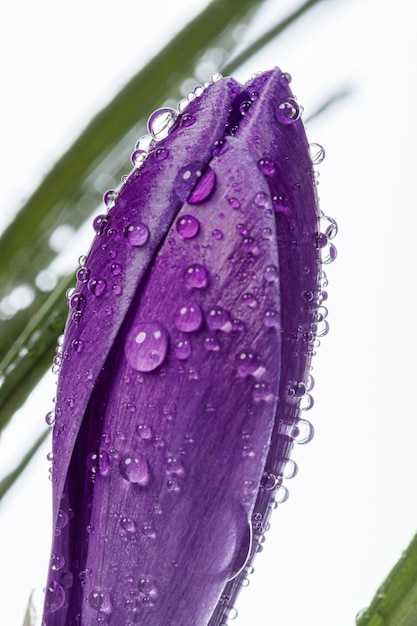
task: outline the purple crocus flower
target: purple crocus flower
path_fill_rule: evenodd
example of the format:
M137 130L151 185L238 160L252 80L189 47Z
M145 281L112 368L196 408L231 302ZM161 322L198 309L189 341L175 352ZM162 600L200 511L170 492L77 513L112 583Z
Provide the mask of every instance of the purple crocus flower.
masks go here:
M317 329L317 312L320 301L320 248L326 235L318 235L318 215L312 163L298 105L289 88L290 76L277 69L257 75L244 87L231 78L218 77L177 113L163 108L149 118L151 140L145 153L142 139L132 157L136 166L117 191L105 195L109 211L94 220L95 240L80 270L74 293L69 296L70 311L62 347L53 439L54 535L43 621L44 626L202 626L222 624L258 549L277 498L285 498L282 477L295 472L290 456L294 440L309 436L308 422L299 418L303 403L309 405L308 375Z

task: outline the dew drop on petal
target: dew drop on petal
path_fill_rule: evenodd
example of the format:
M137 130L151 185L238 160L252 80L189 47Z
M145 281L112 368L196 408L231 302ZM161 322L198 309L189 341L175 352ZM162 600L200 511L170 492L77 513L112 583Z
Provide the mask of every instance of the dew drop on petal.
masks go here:
M112 605L110 596L108 592L104 592L97 590L92 591L88 598L88 602L90 606L93 610L99 611L106 614L110 614L112 611Z
M135 533L137 529L137 525L134 519L130 517L122 517L120 521L120 525L122 529L129 533Z
M119 195L117 191L112 189L107 191L106 191L103 197L103 201L104 203L109 209L114 207Z
M60 554L53 554L51 557L50 563L52 571L58 571L62 569L64 567L65 563L65 558Z
M227 200L229 205L232 209L237 210L240 208L241 204L239 200L235 197L228 197Z
M322 163L325 158L325 151L323 147L319 144L317 143L310 143L309 146L310 154L312 161L313 165L317 165L321 163Z
M209 167L204 173L198 181L190 196L188 198L188 204L197 204L201 203L210 198L213 193L215 189L216 183L216 175L213 169Z
M267 206L268 202L268 195L263 192L259 192L255 195L254 200L255 204L259 207L263 207Z
M259 355L251 350L244 350L237 354L235 360L235 364L238 371L241 376L245 376L253 374L260 366L260 359Z
M148 153L144 150L138 149L133 152L131 156L131 161L133 166L137 168L140 167L147 157Z
M152 432L152 428L147 424L141 423L139 424L138 424L136 428L136 432L139 437L144 440L151 440L153 435Z
M176 229L179 235L184 239L190 239L195 237L199 233L200 225L199 221L195 217L191 215L184 215L178 219L176 223Z
M81 353L84 349L84 341L79 339L74 339L71 344L72 347L76 353Z
M171 108L160 108L153 112L149 118L147 128L152 137L158 141L168 136L169 133L175 122L178 115L177 111Z
M130 366L136 370L142 372L148 372L152 371L162 364L167 354L169 338L166 330L161 324L154 322L139 322L132 327L127 336L125 344L125 357Z
M184 127L188 127L194 124L196 120L194 116L192 114L186 113L182 115L181 121L181 125Z
M185 305L179 308L176 312L174 316L174 323L177 329L184 332L193 332L199 329L202 323L203 318L201 309L197 303L190 303L192 304Z
M87 287L90 292L94 295L98 297L102 295L106 289L106 281L103 279L95 278L91 278L88 282Z
M301 114L301 110L298 104L294 98L288 98L286 101L282 102L276 106L275 111L275 116L278 122L282 124L287 125L292 124L298 120Z
M135 222L132 222L125 227L124 233L127 241L131 246L136 247L142 247L148 242L150 233L148 227L143 223L139 221Z
M95 232L99 235L100 235L104 232L105 228L109 223L110 219L107 215L98 215L93 221L93 228Z
M231 329L230 315L227 310L220 306L214 306L207 312L206 317L207 325L210 330L223 330L227 331Z
M212 237L217 240L222 240L224 236L224 235L222 231L218 229L214 229L212 232Z
M265 269L264 273L264 277L267 282L273 283L278 281L279 279L279 271L277 266L273 265L268 265Z
M274 165L273 162L266 158L261 158L261 159L257 161L257 165L260 172L265 176L272 176L275 174L276 170Z
M204 163L198 161L194 161L189 163L178 171L174 181L174 189L181 201L185 201L195 187L201 177L204 166Z
M207 287L208 283L208 273L206 268L202 265L197 263L190 266L186 269L185 278L186 287L190 288L203 289Z
M165 148L161 147L159 147L155 150L154 155L156 160L158 161L162 161L166 159L169 155L169 150Z
M132 451L122 457L119 463L119 468L121 476L127 481L142 486L148 486L150 479L150 472L148 462L142 455L134 451Z
M174 347L174 354L178 360L184 360L188 359L191 354L191 342L187 339L182 339L175 342Z
M65 592L62 586L55 581L51 581L45 591L45 606L47 610L51 613L58 611L64 605L65 601Z

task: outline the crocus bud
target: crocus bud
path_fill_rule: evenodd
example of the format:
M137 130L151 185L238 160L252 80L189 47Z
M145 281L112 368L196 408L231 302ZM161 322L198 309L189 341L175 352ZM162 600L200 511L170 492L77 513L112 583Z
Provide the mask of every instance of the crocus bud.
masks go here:
M177 111L162 108L149 118L150 137L139 141L132 158L135 167L118 191L105 194L108 211L94 220L96 236L79 272L77 286L69 298L69 313L62 349L53 438L54 535L43 626L169 626L213 626L222 623L257 551L279 491L283 500L282 478L294 471L289 459L294 440L307 439L312 432L299 413L312 401L308 393L309 367L317 332L321 266L319 248L325 235L318 236L318 213L311 157L297 103L289 88L290 77L277 68L256 76L244 87L231 78L219 77Z

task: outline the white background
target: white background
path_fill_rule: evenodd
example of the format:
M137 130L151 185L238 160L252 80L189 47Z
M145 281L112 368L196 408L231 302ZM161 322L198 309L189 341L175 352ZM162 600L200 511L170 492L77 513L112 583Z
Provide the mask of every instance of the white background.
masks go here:
M310 139L326 146L327 158L319 167L321 208L338 221L340 231L336 241L339 257L329 269L330 333L323 341L314 364L315 406L308 416L314 423L316 434L310 445L297 448L295 458L301 470L288 484L290 500L278 508L262 554L258 558L249 588L242 593L236 626L353 626L356 612L367 603L417 529L416 480L417 476L416 363L417 345L415 295L417 209L415 195L417 133L415 119L417 91L415 65L417 53L413 4L406 0L326 0L239 70L235 77L244 82L253 72L277 65L294 76L292 86L307 116L337 90L350 89L350 96L307 126ZM205 4L194 0L152 0L72 0L71 4L47 0L5 0L0 6L0 47L2 95L0 117L2 196L0 228L92 116L163 43ZM48 441L0 508L0 622L8 626L21 626L26 601L33 587L43 590L49 555L50 519L50 486L47 476ZM34 395L2 438L0 476L11 469L34 434L41 431L55 391L53 376L48 376L41 391ZM244 35L249 41L298 4L293 0L270 0ZM86 249L75 250L74 260Z

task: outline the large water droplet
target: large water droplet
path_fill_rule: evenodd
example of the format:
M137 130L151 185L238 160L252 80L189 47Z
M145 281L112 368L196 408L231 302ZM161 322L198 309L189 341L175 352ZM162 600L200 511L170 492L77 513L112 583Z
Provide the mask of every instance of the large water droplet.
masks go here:
M190 239L195 237L199 232L200 224L198 220L194 216L190 215L184 215L178 219L176 223L176 229L179 235L184 239Z
M191 353L191 342L187 339L181 339L176 341L174 345L174 351L176 358L180 360L184 360L188 359Z
M168 136L170 131L174 125L178 114L176 110L171 108L160 108L151 115L148 120L148 131L154 139L158 141Z
M193 161L180 169L177 174L174 181L174 188L178 196L184 203L185 202L201 177L204 166L204 163L197 161Z
M214 306L207 312L206 317L207 324L210 330L222 330L228 332L232 327L229 314L227 310L220 306Z
M208 286L208 273L206 268L202 265L197 263L190 266L186 269L186 277L185 281L188 288L202 289Z
M287 125L292 124L298 120L301 114L300 108L297 102L292 98L288 98L287 100L278 104L275 110L275 115L278 122L282 124Z
M201 325L203 317L201 309L197 303L190 303L192 304L185 305L178 309L174 317L174 323L178 330L185 332L193 332L199 329Z
M124 231L125 236L127 240L130 245L136 247L140 247L144 246L147 242L149 238L149 229L143 222L137 221L138 222L133 222L127 225Z
M266 158L261 158L261 159L257 161L257 165L260 172L265 176L272 176L275 174L276 170L273 162L270 160Z
M65 592L62 586L55 581L51 581L45 591L45 604L46 608L49 612L53 613L59 610L64 605L65 601Z
M310 143L309 147L311 158L314 166L319 164L324 161L325 155L325 151L323 147L319 144L317 143Z
M156 322L139 322L132 327L127 336L125 344L125 357L131 367L140 372L149 372L154 370L164 361L167 352L169 339L168 334L162 325Z
M100 590L95 590L91 592L88 598L88 602L90 606L93 610L100 611L106 614L110 614L112 611L112 605L110 595L108 592L98 591Z
M106 289L106 282L104 279L96 278L94 277L89 280L87 285L88 289L93 295L97 296L97 297L102 295Z
M198 181L196 185L188 199L188 204L197 204L201 203L210 198L213 193L215 189L216 183L216 175L214 171L209 167L204 173Z
M150 474L148 462L142 455L134 451L133 451L123 456L119 463L119 469L121 474L124 479L131 483L137 484L141 486L148 486L150 479Z

